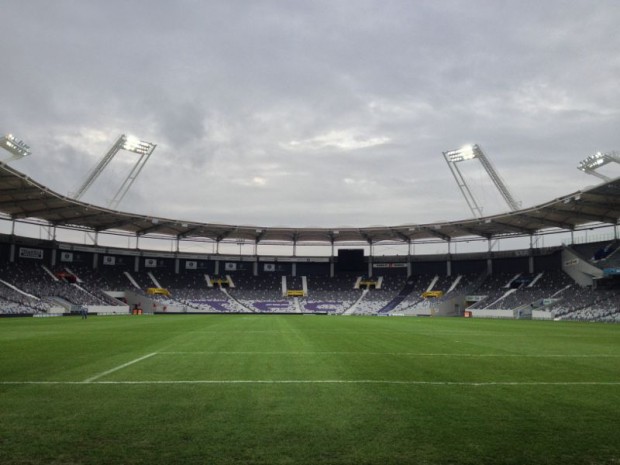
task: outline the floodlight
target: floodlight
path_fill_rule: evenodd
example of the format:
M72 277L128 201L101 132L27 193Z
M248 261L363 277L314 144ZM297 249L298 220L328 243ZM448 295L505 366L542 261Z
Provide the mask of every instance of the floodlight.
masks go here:
M459 149L454 150L446 152L445 151L445 155L449 161L454 163L475 158L477 157L476 151L479 147L476 145L472 147L470 144Z
M482 210L479 205L457 165L460 162L474 159L478 159L502 196L512 211L517 211L520 205L514 198L493 166L480 147L477 145L467 145L459 149L443 152L444 157L470 209L475 217L482 217Z
M8 161L21 158L27 156L31 154L30 147L21 140L17 140L12 134L8 134L0 139L0 146L12 154L12 157L5 161Z
M594 171L598 168L612 162L620 163L620 155L616 152L603 153L599 151L594 154L589 156L580 162L577 168L587 174L590 174L598 177L606 181L612 180L609 177Z
M132 152L140 154L146 154L153 150L155 146L152 143L139 140L139 139L133 136L125 136L121 136L123 139L122 149Z
M73 198L79 199L93 183L119 151L124 150L138 154L140 157L125 179L117 192L110 202L108 206L112 208L116 208L126 194L148 160L150 156L156 148L155 144L141 140L133 136L129 136L122 134L117 140L77 191Z

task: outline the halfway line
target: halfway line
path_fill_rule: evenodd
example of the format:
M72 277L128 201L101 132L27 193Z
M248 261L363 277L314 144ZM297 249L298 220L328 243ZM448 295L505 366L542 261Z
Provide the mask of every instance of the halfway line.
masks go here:
M100 378L112 373L120 370L126 367L144 360L158 354L154 352L126 363L118 366L109 370L102 372L94 376L83 381L83 383L90 383Z

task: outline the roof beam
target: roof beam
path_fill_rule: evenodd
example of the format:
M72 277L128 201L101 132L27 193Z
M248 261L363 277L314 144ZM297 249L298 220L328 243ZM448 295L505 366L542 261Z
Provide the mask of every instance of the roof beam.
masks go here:
M43 215L47 213L51 213L56 214L63 211L70 211L76 208L72 206L62 205L64 206L53 208L46 208L38 210L32 211L26 211L19 213L14 214L13 217L15 219L32 217L33 218L40 218L39 215Z
M361 238L363 238L368 244L372 244L373 242L372 236L360 229L358 229L358 233L360 234Z
M150 233L167 226L173 225L175 223L165 222L161 223L157 222L159 223L154 223L152 227L145 228L136 232L139 235L143 236Z
M34 187L24 187L22 188L0 189L0 196L10 196L15 195L21 197L26 196L31 194L42 193L41 189Z
M118 221L105 224L98 225L95 229L95 231L100 232L98 231L117 229L121 229L122 226L129 225L133 225L134 223L132 221L128 220L124 220L122 221Z
M230 236L233 232L237 231L237 228L233 228L235 229L231 229L223 231L222 233L216 236L216 241L219 242L220 242Z
M535 233L537 231L531 229L499 221L495 219L489 222L489 223L498 225L511 231L517 233L530 235Z
M460 231L464 232L472 236L475 236L488 238L489 234L484 232L478 231L469 227L464 226L462 225L457 224L453 225L450 225L450 228Z
M53 199L47 199L40 197L42 198L35 198L19 200L8 200L0 201L0 211L5 207L11 207L22 208L22 205L30 205L34 203L38 204L42 202L48 202ZM56 198L52 200L57 200Z
M409 243L408 242L412 239L410 237L403 233L394 229L395 228L390 228L390 231L396 236L405 242Z
M573 224L562 222L536 216L529 214L521 214L520 216L534 220L539 222L542 224L548 224L552 226L557 228L570 230L574 229L575 225ZM559 211L561 210L556 210Z
M177 235L178 238L181 239L188 237L192 234L199 231L204 230L204 226L195 226L184 231L184 232Z
M585 212L575 211L571 213L574 217L585 219L591 222L598 222L612 224L618 224L619 218L614 218L606 215L598 214L587 213Z
M422 232L426 232L430 234L435 237L436 237L445 241L451 241L452 239L451 237L438 231L437 229L429 228L430 227L418 226L417 230Z
M264 237L266 233L264 229L261 229L259 233L257 230L257 233L255 237L255 241L257 245Z

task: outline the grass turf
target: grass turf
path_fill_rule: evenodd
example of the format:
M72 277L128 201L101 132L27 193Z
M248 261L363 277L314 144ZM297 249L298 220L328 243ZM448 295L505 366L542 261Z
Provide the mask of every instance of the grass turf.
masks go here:
M0 319L0 464L214 463L227 464L620 464L620 326L582 323L446 319L226 315L196 316L167 316L16 319Z

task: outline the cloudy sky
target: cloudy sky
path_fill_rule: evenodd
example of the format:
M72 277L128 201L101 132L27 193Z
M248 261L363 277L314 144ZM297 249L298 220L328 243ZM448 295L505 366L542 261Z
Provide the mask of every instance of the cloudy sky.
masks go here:
M196 221L267 226L347 226L394 225L469 218L471 214L441 153L474 142L481 146L522 206L531 206L599 182L575 169L580 160L597 151L620 150L620 1L476 0L467 1L365 0L286 1L238 0L2 0L0 99L0 133L13 133L31 145L33 156L10 164L63 195L74 192L120 134L131 134L157 144L156 151L119 207L123 211ZM120 152L82 200L106 206L137 159L131 152ZM477 161L460 164L486 214L507 210Z

